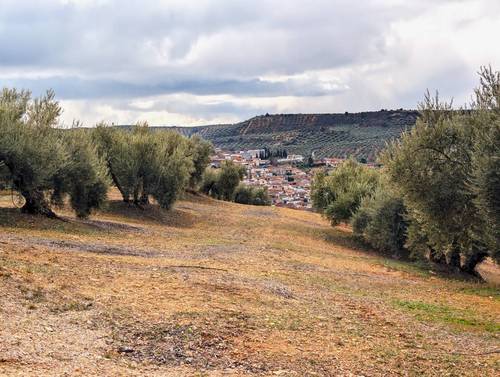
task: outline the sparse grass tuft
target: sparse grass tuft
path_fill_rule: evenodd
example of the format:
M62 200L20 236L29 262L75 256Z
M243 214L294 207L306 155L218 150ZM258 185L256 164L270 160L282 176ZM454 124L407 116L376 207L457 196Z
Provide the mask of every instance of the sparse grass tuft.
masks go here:
M420 301L395 300L394 303L395 307L402 309L411 313L419 320L449 324L460 330L469 330L484 331L492 333L498 333L500 330L500 323L478 319L472 311L467 309L460 309L441 304L432 304Z
M392 259L383 259L381 265L391 270L399 271L424 277L428 277L432 275L430 271L429 266L424 262L417 262L403 261Z

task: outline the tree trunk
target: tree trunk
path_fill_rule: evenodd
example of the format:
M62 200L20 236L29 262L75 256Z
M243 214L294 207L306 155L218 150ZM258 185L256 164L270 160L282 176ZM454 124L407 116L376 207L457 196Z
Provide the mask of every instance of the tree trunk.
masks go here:
M466 258L463 265L462 264L461 270L465 273L481 278L480 274L475 269L477 265L483 261L489 255L485 252L481 251L477 251L472 254L466 257Z
M112 180L114 184L117 188L122 196L124 202L127 203L129 202L129 195L125 193L125 192L119 182L118 179L114 173L110 162L108 160L108 169Z
M452 269L456 271L460 271L461 269L461 259L459 246L454 241L451 246L452 248L448 256L448 264Z
M429 260L434 263L439 264L446 264L446 259L444 254L436 251L435 249L431 248L429 248Z
M52 211L46 198L43 192L39 190L34 190L32 191L22 191L21 193L25 200L26 201L24 205L20 210L24 213L39 215L43 215L52 218L57 218L57 215Z
M143 192L139 200L139 202L141 205L145 205L149 204L149 195L145 192L143 190Z

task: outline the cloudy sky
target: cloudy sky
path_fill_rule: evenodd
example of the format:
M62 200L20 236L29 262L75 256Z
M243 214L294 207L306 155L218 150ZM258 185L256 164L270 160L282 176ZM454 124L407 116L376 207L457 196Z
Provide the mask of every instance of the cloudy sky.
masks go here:
M0 23L0 85L31 89L37 95L52 87L64 108L63 121L67 124L78 118L88 126L100 121L128 124L145 119L151 124L186 125L233 122L263 113L332 112L375 110L383 108L414 108L426 89L438 89L445 98L454 97L456 103L463 104L468 99L477 79L476 73L480 65L490 64L500 70L500 1L496 0L222 0L160 0L156 1L84 0L1 0Z

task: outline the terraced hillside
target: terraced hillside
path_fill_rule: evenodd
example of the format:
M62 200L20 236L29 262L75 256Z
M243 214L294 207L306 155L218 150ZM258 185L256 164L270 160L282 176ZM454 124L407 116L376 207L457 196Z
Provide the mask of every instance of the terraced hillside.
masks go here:
M352 156L374 160L378 151L382 148L388 140L399 137L402 131L414 125L418 115L417 111L391 110L385 111L337 114L286 114L257 116L241 123L198 127L178 127L174 129L186 135L198 134L204 138L213 142L216 147L228 150L241 150L267 147L272 148L285 148L290 153L308 155L314 152L317 158L326 157L338 157L343 158Z

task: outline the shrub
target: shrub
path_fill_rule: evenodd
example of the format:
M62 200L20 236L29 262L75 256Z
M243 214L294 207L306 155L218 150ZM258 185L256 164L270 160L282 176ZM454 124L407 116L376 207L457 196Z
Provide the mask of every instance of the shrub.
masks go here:
M266 187L253 187L242 184L240 184L235 191L235 197L234 202L242 204L257 205L264 206L271 205L271 200L268 194Z
M408 254L405 248L407 227L406 212L402 199L392 194L387 189L378 188L373 195L365 197L362 201L360 206L352 219L353 232L361 237L375 249L385 253L389 253L395 257L407 256Z
M249 186L242 184L240 184L235 191L235 195L234 200L236 203L245 204L253 204L255 197L255 193L253 188Z
M361 201L364 197L371 194L378 185L379 175L377 171L368 168L360 164L353 160L347 160L329 174L322 172L316 174L313 180L311 197L313 201L313 207L317 210L322 213L331 221L333 225L343 222L349 221L358 208Z
M270 206L271 204L271 199L268 192L267 187L258 187L260 188L255 188L255 196L253 204L255 205Z

